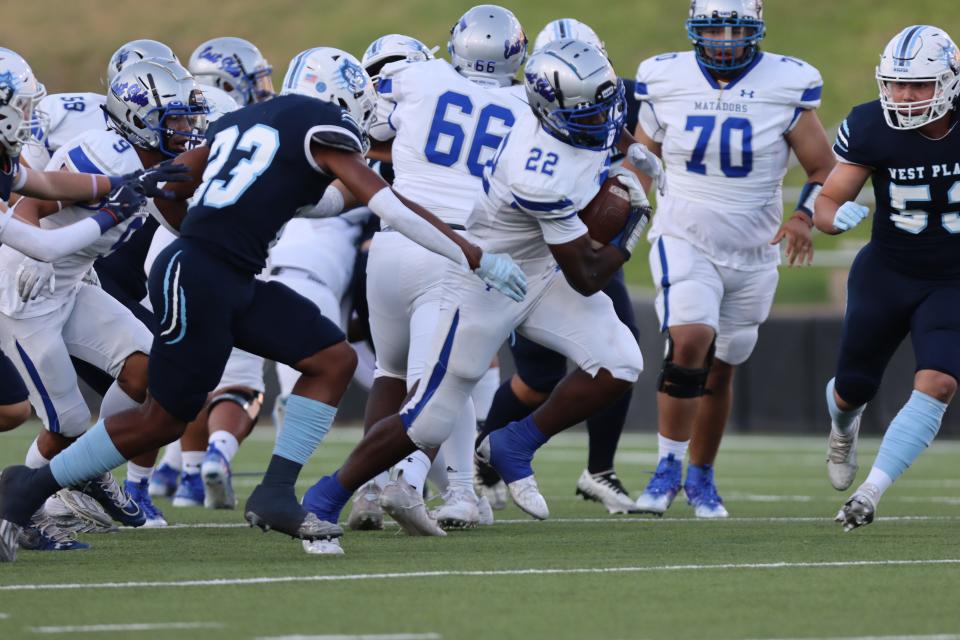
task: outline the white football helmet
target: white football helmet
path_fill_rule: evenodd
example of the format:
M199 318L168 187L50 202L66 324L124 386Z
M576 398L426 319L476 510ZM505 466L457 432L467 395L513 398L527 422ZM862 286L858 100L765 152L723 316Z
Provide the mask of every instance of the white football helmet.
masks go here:
M147 39L137 39L129 42L121 46L111 57L107 65L106 84L109 87L117 73L123 69L125 65L147 59L154 58L166 60L178 61L177 57L170 47L155 40Z
M202 141L209 109L200 88L190 73L177 62L149 59L125 66L115 77L107 92L105 106L108 119L108 126L116 131L132 144L145 149L158 150L169 156L176 156L180 150L169 147L171 137L178 136L193 144ZM173 117L186 117L191 130L174 129L167 126L167 119Z
M547 24L536 37L533 47L533 53L536 53L547 44L554 41L564 39L576 39L594 45L606 55L605 43L599 37L593 29L583 22L573 19L565 18L555 20Z
M241 107L232 96L223 90L212 86L205 85L201 85L200 88L207 105L209 112L206 118L207 125L211 124L226 114L240 109Z
M281 95L296 94L317 98L340 106L357 122L363 136L364 154L369 144L367 133L375 108L377 96L370 77L355 57L344 51L330 47L320 47L303 51L292 59L284 79Z
M452 63L459 73L478 83L493 86L509 86L527 58L527 39L519 22L511 11L496 5L479 5L467 11L452 28L448 48Z
M906 130L919 128L942 117L952 109L956 109L960 95L960 51L947 33L937 27L926 25L914 25L903 30L888 43L881 56L880 64L876 67L876 76L880 91L880 99L887 125L895 129ZM933 97L927 100L911 102L894 102L889 86L891 82L910 83L934 83Z
M626 103L623 84L605 55L590 43L567 39L549 43L531 57L524 70L526 95L531 108L545 130L556 138L574 147L595 150L611 149L622 130L626 115Z
M204 42L191 54L187 67L200 84L216 87L230 94L238 104L242 106L266 100L275 95L271 79L273 69L256 46L244 39L233 37L219 37Z
M29 142L33 131L42 131L48 125L48 117L36 107L46 94L45 86L37 81L29 65L20 55L6 48L0 48L0 143L9 158L15 158L19 156L23 144Z
M379 72L386 64L403 60L414 61L432 60L438 47L429 48L419 40L410 36L398 34L389 34L379 38L369 45L362 57L361 64L370 76L375 85L379 79Z
M702 65L710 69L723 72L739 70L749 65L756 57L759 51L759 43L765 35L765 25L763 19L763 0L692 0L686 25L688 36L693 44L696 57ZM726 35L721 39L708 38L703 36L699 30L707 28L723 28ZM743 29L741 36L733 35L735 30Z

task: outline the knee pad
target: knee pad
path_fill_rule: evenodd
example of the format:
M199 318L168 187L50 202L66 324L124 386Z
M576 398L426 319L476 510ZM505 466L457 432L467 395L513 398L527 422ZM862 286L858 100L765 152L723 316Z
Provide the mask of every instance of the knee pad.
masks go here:
M689 368L680 366L673 363L673 342L667 333L667 347L663 365L658 378L658 390L663 392L672 397L686 399L702 397L710 392L706 389L707 380L714 357L716 342L716 338L712 341L707 354L704 368Z
M214 407L223 402L231 402L241 407L255 424L258 419L264 396L263 392L258 392L248 388L231 388L218 393L210 399L207 410L212 411Z
M716 341L716 356L724 362L736 366L742 364L749 358L757 343L759 325L751 325L738 327L724 334L720 334Z

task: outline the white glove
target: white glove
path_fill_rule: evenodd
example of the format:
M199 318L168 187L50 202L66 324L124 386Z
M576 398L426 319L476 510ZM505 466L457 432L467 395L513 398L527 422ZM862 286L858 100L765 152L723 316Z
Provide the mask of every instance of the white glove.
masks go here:
M841 231L847 231L855 227L865 219L869 212L869 208L865 206L860 205L853 201L848 201L837 209L833 223L835 228Z
M500 254L484 252L481 257L481 262L475 273L489 286L517 302L523 301L527 291L527 281L524 272L519 268L508 254Z
M616 167L610 171L610 177L616 177L619 182L628 189L631 207L636 208L649 207L649 201L641 183L636 174L628 169L621 167Z
M41 295L42 290L46 288L51 296L54 292L55 286L55 275L53 265L46 262L42 262L26 257L19 265L15 275L17 286L18 298L24 303Z
M638 142L633 144L628 148L627 155L629 162L652 178L657 186L657 190L662 193L665 185L665 175L660 158L646 147L646 145Z

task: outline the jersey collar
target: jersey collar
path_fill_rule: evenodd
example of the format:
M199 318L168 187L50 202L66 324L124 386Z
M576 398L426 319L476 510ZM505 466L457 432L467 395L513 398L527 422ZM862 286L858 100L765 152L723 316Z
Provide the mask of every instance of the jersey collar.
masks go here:
M762 51L758 51L756 56L747 66L742 69L740 73L724 86L721 86L717 80L713 77L708 69L695 57L696 62L703 75L712 88L719 90L727 90L732 88L737 84L754 68L758 65L764 54Z

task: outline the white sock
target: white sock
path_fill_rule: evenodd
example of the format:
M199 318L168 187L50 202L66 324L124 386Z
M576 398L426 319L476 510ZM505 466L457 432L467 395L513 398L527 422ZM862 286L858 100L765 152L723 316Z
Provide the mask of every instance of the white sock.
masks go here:
M140 407L142 403L137 402L126 394L116 381L109 388L103 397L100 410L100 418L102 419L122 412L131 409Z
M428 473L432 462L424 452L417 450L399 462L394 468L398 471L402 471L404 480L417 490L422 491Z
M476 437L476 417L473 411L472 403L466 402L463 409L457 417L452 432L439 449L445 460L444 465L448 482L451 488L472 488L474 471L474 444Z
M882 496L885 491L894 483L893 479L884 471L876 467L872 467L868 476L864 483L865 484L873 484L878 490L877 499Z
M832 426L836 431L842 435L848 435L850 432L856 420L863 412L866 405L857 408L849 411L842 411L837 404L834 391L835 387L835 378L831 378L826 385L826 400L828 411L831 417Z
M163 457L161 461L161 465L165 464L174 469L180 471L182 467L182 452L180 442L179 440L169 444L165 447Z
M494 396L500 385L500 371L499 367L492 367L486 371L476 384L471 394L475 410L477 420L482 422L486 420L488 414L492 404Z
M41 468L49 464L49 460L44 457L40 452L37 444L38 440L35 439L28 450L25 460L25 465L30 468L37 469Z
M214 445L221 452L228 462L232 461L237 452L239 447L239 443L236 437L227 431L219 430L210 435L209 440L209 444Z
M658 434L658 459L663 459L672 453L677 461L683 462L689 444L689 440L685 441L677 441L670 439Z
M205 452L201 451L182 451L182 472L187 475L199 474L202 461Z
M448 475L448 465L442 447L433 461L428 474L427 479L442 493L446 491L450 484L450 479Z
M140 483L142 480L149 479L150 474L152 473L153 467L146 467L127 461L127 470L126 479L133 483Z

